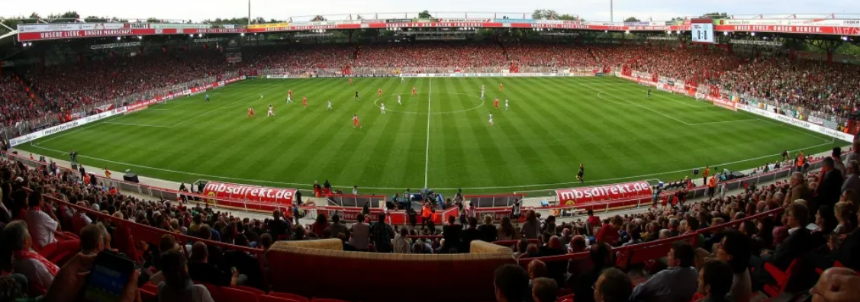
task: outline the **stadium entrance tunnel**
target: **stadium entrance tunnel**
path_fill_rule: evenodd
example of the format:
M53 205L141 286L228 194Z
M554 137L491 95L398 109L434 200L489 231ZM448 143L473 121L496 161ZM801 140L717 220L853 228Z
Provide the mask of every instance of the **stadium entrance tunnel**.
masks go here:
M439 92L432 92L430 93L418 93L415 97L408 93L401 94L401 103L398 104L396 94L383 95L383 96L374 100L374 105L380 108L384 102L386 112L416 115L425 115L429 114L434 115L462 113L479 109L488 104L492 105L492 102L495 96L487 95L483 101L479 95L475 95L463 93ZM500 104L504 105L504 99L500 99Z

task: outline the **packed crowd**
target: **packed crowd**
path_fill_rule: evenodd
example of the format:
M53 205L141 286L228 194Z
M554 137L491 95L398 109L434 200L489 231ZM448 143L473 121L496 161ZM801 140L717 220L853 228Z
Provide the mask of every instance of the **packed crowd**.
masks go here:
M47 109L56 112L79 109L83 106L115 99L121 97L211 76L219 76L231 68L226 63L222 54L215 51L179 52L165 54L158 53L141 56L117 58L88 63L84 69L77 65L59 65L47 67L43 70L30 70L25 76L26 81L32 85L35 92L47 100Z
M820 61L800 60L791 61L786 58L757 58L728 71L718 81L725 89L748 95L755 98L774 101L780 104L805 108L811 112L848 118L855 114L857 110L856 106L860 103L860 86L855 79L860 75L860 66L852 64L829 64Z
M532 285L536 301L544 301L560 287L570 288L578 301L602 301L591 286L611 277L630 284L630 278L649 278L631 290L617 293L627 298L613 301L687 301L712 294L727 295L734 301L748 301L753 292L771 282L763 267L766 262L784 271L798 257L811 258L815 267L828 268L837 263L852 269L860 268L856 255L860 250L860 231L857 214L860 203L860 140L843 160L840 150L825 159L822 171L796 172L789 181L760 187L750 186L738 195L720 197L693 204L683 202L653 208L644 213L599 218L590 212L585 220L558 223L553 215L542 219L533 211L526 212L524 224L505 216L497 226L491 216L477 217L473 206L466 206L461 222L449 216L439 235L435 225L390 226L383 215L366 219L362 213L355 224L347 225L336 215L330 219L320 214L313 224L301 226L295 209L275 212L266 220L241 219L205 206L144 201L83 181L79 172L42 167L30 171L21 163L4 161L0 166L0 226L4 227L0 242L0 269L14 273L0 284L13 288L0 293L43 295L47 301L56 301L56 291L69 289L67 268L80 269L92 263L94 255L107 250L124 256L140 264L128 288L157 284L161 301L176 301L168 298L189 295L208 301L205 287L193 285L192 281L222 286L249 286L266 290L259 256L277 240L341 239L344 250L386 253L468 253L472 240L514 242L514 258L530 260L527 274L512 267L503 268L496 273L525 275ZM695 246L685 241L674 242L667 261L648 267L627 267L627 274L615 268L616 248L642 243L695 235ZM170 235L162 235L158 244L132 239L128 223L140 224L198 239L185 241ZM728 272L730 282L711 292L702 290L700 272L712 270ZM780 208L785 209L778 216L746 221L737 226L701 233L696 231ZM527 301L525 296L508 295L497 289L498 301ZM57 199L103 214L97 216L53 200ZM246 248L250 250L225 249L212 241ZM589 257L557 258L564 255L586 253ZM498 276L495 284L512 281ZM62 269L53 260L66 262ZM188 258L178 251L190 250Z
M505 66L510 62L505 56L501 45L494 43L476 44L448 43L432 42L431 43L409 44L374 44L360 47L357 53L355 67L398 67L402 68L415 67L458 67L463 68L472 67Z
M41 98L35 99L31 99L26 86L12 75L5 75L0 78L0 123L4 126L12 126L17 123L43 117L49 112L47 104Z

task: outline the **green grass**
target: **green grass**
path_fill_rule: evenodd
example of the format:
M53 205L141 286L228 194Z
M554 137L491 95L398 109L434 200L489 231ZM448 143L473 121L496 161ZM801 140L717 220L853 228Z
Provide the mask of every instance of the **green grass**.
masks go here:
M689 175L693 168L709 165L735 170L752 168L777 159L782 150L824 151L844 142L742 112L733 112L686 97L656 91L649 100L644 87L616 78L415 78L402 83L396 78L360 78L350 87L346 79L248 80L209 92L213 101L205 104L203 94L179 99L143 111L98 122L22 145L19 149L65 159L71 149L79 150L81 163L118 170L131 169L144 176L187 182L203 179L286 187L309 188L314 181L330 180L337 188L358 185L361 192L391 193L425 186L449 192L461 187L467 193L544 192L549 189L580 186L575 177L579 163L586 164L586 185L649 179L673 180ZM388 114L380 114L375 92L381 87ZM353 130L351 116L358 113L364 127ZM266 105L274 104L277 116L266 118ZM254 106L258 119L246 119L247 107ZM293 90L295 104L284 104L289 88ZM480 101L480 85L487 86L487 101ZM500 97L502 110L493 110L492 99ZM309 97L309 109L301 108L301 96ZM488 113L494 113L495 127L488 125ZM512 110L504 111L504 99L510 99ZM396 93L403 94L403 106L396 104ZM351 98L357 89L363 98L358 102ZM418 97L409 97L413 85L419 91ZM334 110L326 110L326 100L333 100ZM504 93L497 90L500 82L505 83Z

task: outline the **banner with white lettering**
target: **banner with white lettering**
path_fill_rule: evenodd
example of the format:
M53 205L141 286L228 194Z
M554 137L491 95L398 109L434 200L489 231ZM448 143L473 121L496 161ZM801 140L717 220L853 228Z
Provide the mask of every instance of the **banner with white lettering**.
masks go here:
M651 196L652 192L651 185L645 181L634 182L606 185L580 188L560 189L556 190L559 203L566 205L595 202L620 200L641 197L646 197Z
M292 205L296 189L277 188L219 182L215 181L209 181L204 188L203 195L219 199L226 199L272 203L287 205Z

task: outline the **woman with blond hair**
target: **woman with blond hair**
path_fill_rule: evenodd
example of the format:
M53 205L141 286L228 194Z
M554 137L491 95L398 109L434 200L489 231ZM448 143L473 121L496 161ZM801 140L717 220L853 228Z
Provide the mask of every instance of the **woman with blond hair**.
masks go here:
M833 229L833 234L840 235L844 235L849 233L853 231L856 225L856 220L857 216L855 212L852 204L848 202L838 202L835 206L834 210L836 219L838 222L837 226Z

